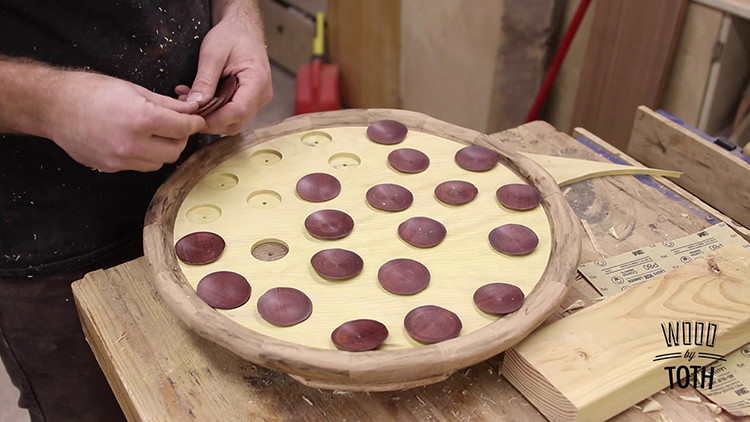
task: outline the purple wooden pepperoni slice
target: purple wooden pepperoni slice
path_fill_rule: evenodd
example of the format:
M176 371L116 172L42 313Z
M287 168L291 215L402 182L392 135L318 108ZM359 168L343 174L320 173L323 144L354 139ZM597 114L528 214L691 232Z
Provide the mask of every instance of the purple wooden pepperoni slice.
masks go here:
M304 224L309 233L316 238L328 240L339 239L345 237L353 230L354 222L350 216L342 211L330 209L315 211L307 217Z
M489 240L492 247L498 251L508 255L525 255L533 251L538 246L538 238L534 231L525 226L517 224L506 224L492 230L489 235Z
M404 173L419 173L427 169L430 163L428 156L421 151L409 148L401 148L393 151L387 157L389 164L395 169Z
M404 326L411 337L420 342L431 344L454 338L458 336L462 328L462 324L458 316L454 313L446 309L432 305L426 305L414 309L407 314L404 321Z
M312 303L308 296L296 289L288 287L277 287L268 290L258 299L257 306L258 311L263 318L270 323L279 326L291 326L299 323L307 319L312 314Z
M441 201L450 205L460 205L465 204L473 200L478 193L478 189L472 184L466 181L454 180L452 181L447 181L440 184L436 187L434 192L436 197Z
M333 331L331 337L332 341L336 347L342 350L357 352L362 351L373 350L382 344L388 336L388 331L385 325L377 321L369 319L359 319L346 322Z
M177 257L182 261L188 264L199 265L211 263L217 260L225 248L225 242L222 237L217 234L209 232L195 232L182 237L175 245L175 252Z
M500 314L507 314L520 309L524 302L524 294L521 289L514 285L500 282L485 285L476 290L473 297L474 301L478 308L487 313Z
M485 147L477 145L473 145L460 149L455 156L455 162L461 167L467 170L478 172L482 172L490 170L495 167L498 161L499 157L497 152Z
M427 287L430 281L431 276L428 269L421 263L411 259L401 258L389 261L382 266L378 272L378 279L383 288L392 293L400 295L410 295L418 293Z
M355 253L351 251L343 249L326 249L316 253L311 259L311 264L315 271L321 276L330 279L339 280L343 280L351 278L359 274L363 268L363 261L361 257Z
M409 190L401 186L394 184L379 184L369 189L366 194L366 198L369 204L375 208L385 211L395 212L407 209L413 203L413 195Z
M312 202L324 202L337 197L341 190L341 184L334 176L324 173L312 173L303 177L297 182L296 189L299 196L303 199Z
M426 217L412 217L399 225L398 230L399 236L406 242L411 245L422 248L427 248L436 246L445 238L447 231L444 225L437 221Z
M196 288L197 295L206 303L214 308L227 309L232 309L244 305L250 297L251 293L251 287L246 278L239 274L228 271L218 271L207 275L201 279Z
M524 184L507 184L500 187L496 192L497 200L504 206L516 210L529 210L538 206L541 202L542 198L540 192L535 187Z
M400 122L393 120L379 120L369 125L366 132L369 139L376 143L388 145L398 144L403 141L408 131L408 128Z

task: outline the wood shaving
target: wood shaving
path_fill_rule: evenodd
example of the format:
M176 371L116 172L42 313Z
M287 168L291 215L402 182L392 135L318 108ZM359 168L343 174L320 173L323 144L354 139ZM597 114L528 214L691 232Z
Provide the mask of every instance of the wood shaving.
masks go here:
M703 401L697 396L686 396L680 395L682 396L679 396L681 400L691 402L697 403L701 403Z
M302 399L307 402L310 406L314 406L312 401L308 398L306 396L302 396Z
M709 408L712 412L716 414L720 414L721 413L723 409L719 406L713 403L704 403L705 406Z
M562 311L566 312L585 307L585 303L583 300L579 299L574 302Z
M643 413L648 413L658 411L662 409L663 408L661 404L657 401L653 400L650 399L647 404L643 407L642 412Z
M614 227L610 227L608 231L615 239L620 240L620 239Z
M605 258L605 254L599 245L587 221L582 219L581 218L581 223L588 237L591 242L594 249L599 255L602 259Z

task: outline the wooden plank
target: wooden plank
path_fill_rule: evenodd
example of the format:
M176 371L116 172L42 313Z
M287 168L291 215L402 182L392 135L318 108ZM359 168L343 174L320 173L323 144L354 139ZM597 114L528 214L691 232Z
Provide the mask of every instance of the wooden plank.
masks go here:
M272 61L294 74L302 64L309 63L312 55L312 42L315 30L314 21L291 8L286 7L274 0L259 0L258 5L264 24L268 54Z
M161 421L168 420L483 420L544 421L543 416L498 373L499 356L455 374L442 383L403 391L382 393L343 393L306 387L281 373L251 364L191 333L164 305L151 282L145 259L91 275L73 285L87 336L111 383L126 386L115 390L122 403L130 403L135 420ZM587 220L601 250L610 255L698 231L714 222L709 215L697 212L685 202L675 201L660 191L630 176L617 176L576 183L564 189L564 196L579 218ZM545 122L535 122L491 136L518 151L557 155L601 161L606 159L567 135L557 132ZM664 408L658 412L643 414L639 409L631 408L616 416L613 421L658 421L662 418L690 422L714 421L715 415L706 406L681 400L680 395L698 393L689 389L667 391L654 397ZM587 283L579 278L550 321L554 321L570 313L565 309L574 303L594 304L600 295ZM593 261L599 256L590 241L584 241L582 262ZM619 240L607 234L611 226L618 226ZM721 414L723 420L736 420Z
M684 25L676 51L673 65L671 68L662 104L662 108L691 125L697 127L709 78L722 19L722 13L714 9L692 1L688 6Z
M505 2L500 1L446 0L410 0L403 2L402 9L401 95L403 108L422 112L457 125L487 133L497 56L500 47L502 20ZM524 93L533 97L536 91Z
M663 1L634 0L630 1L601 1L596 4L594 24L586 55L586 63L582 73L573 116L573 126L585 127L619 148L626 149L636 108L644 104L654 108L659 106L687 4L687 0L667 0Z
M540 87L548 66L550 53L549 48L564 2L552 0L528 0L523 2L513 1L505 1L500 28L500 40L494 65L494 76L489 90L491 95L487 118L486 131L491 133L517 126L523 123ZM470 75L476 75L476 71L471 71Z
M340 76L342 103L349 107L358 108L399 108L399 69L401 21L401 0L383 0L375 2L366 0L327 0L328 17L328 56L331 62L340 66Z
M702 131L708 134L717 136L730 126L734 118L737 105L745 90L750 70L750 43L750 22L727 15L724 15L722 22L720 32L717 42L717 51L719 55L715 59L711 67L706 94L697 127Z
M684 175L675 182L746 227L750 226L750 165L719 147L703 140L689 130L654 112L645 107L640 107L637 112L628 154L648 165L683 171Z
M704 4L718 10L726 12L750 20L750 3L746 0L692 0L696 2Z
M603 420L613 416L671 384L664 367L671 366L707 365L715 359L698 358L694 361L685 357L667 360L656 360L655 356L670 352L706 352L724 356L750 341L750 262L750 250L737 246L728 246L717 251L707 259L700 259L651 281L644 283L536 331L521 343L506 352L502 373L552 421L574 421ZM682 328L686 322L705 324L700 339L690 331L684 337L676 336L676 344L668 343L668 336L661 328L675 322ZM580 381L584 373L597 378L596 388ZM710 322L717 326L713 334L705 336Z

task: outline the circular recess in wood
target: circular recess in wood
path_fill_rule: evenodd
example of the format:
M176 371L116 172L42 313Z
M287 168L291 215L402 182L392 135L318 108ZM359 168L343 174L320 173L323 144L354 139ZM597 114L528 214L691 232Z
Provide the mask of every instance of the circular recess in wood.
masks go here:
M475 291L473 299L478 308L485 312L495 314L507 314L520 309L524 302L524 292L518 287L511 284L498 282L484 285Z
M286 256L289 251L288 245L283 241L276 239L265 239L255 243L251 249L251 255L261 261L271 262L272 261L276 261Z
M305 145L312 147L316 147L329 144L333 141L331 135L323 131L312 131L308 132L301 136L301 142Z
M304 225L308 232L313 236L320 239L329 240L333 240L342 238L348 235L353 230L354 222L352 218L343 211L331 209L325 209L311 213L305 220Z
M398 171L405 173L419 173L425 170L429 167L430 163L429 157L421 151L409 148L401 148L393 151L388 155L387 160L392 167Z
M506 224L492 230L489 235L489 242L495 250L508 255L525 255L531 253L537 246L539 241L537 236L534 231L527 227L519 224Z
M335 280L343 280L351 278L359 274L363 268L363 261L361 257L354 252L344 249L334 248L320 251L313 255L310 262L315 271L322 277Z
M309 318L312 312L312 303L308 296L299 290L289 287L276 287L268 290L258 299L257 306L258 311L265 320L272 324L285 327L297 324Z
M382 287L392 293L400 295L413 295L423 290L428 286L431 276L429 271L426 266L415 260L404 258L400 258L391 260L382 265L378 272L378 279Z
M478 145L473 145L462 148L455 154L455 161L460 167L470 171L481 172L490 170L496 166L498 162L499 156L497 152L488 148Z
M303 199L312 202L324 202L332 199L338 196L341 190L341 185L338 179L333 176L326 173L312 173L300 178L296 185L296 190L299 196Z
M217 260L225 248L225 242L223 238L217 234L210 232L195 232L182 237L175 245L175 253L180 260L188 264L197 265L207 264Z
M236 186L239 182L239 178L235 174L229 173L215 173L209 175L205 178L203 182L206 187L211 190L219 191L223 191L228 190Z
M407 189L399 185L386 183L373 186L366 192L366 198L369 204L373 207L384 211L395 212L407 209L413 203L413 194Z
M539 190L532 186L524 184L517 184L507 184L497 189L496 196L499 202L504 206L511 209L524 211L532 209L538 206L541 202L542 198Z
M368 126L366 133L369 139L379 144L391 145L399 143L403 141L409 129L401 122L394 120L385 119L374 122Z
M441 183L434 189L435 196L441 201L450 205L463 205L473 200L478 195L478 189L472 184L465 181L453 180Z
M385 325L377 321L369 319L359 319L346 322L334 330L331 335L331 340L338 349L355 352L371 350L375 349L383 343L388 336L388 331Z
M414 309L407 314L404 320L404 325L409 335L416 340L423 343L436 343L457 337L462 329L462 322L456 314L444 308L433 305L426 305Z
M445 238L447 231L444 225L437 221L427 217L423 217L419 216L410 218L399 225L398 229L398 233L402 240L411 245L422 248L427 248L436 246Z
M202 278L198 284L196 290L198 296L207 304L215 308L224 309L233 309L241 306L249 300L251 293L251 287L246 278L237 273L229 271L217 271L209 274Z

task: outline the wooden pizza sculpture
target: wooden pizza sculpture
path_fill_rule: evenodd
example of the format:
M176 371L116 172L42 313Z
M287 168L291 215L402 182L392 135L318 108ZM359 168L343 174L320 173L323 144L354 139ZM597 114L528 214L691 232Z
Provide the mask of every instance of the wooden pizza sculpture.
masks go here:
M416 113L398 110L349 110L298 116L266 129L220 140L192 157L157 191L146 220L144 248L162 299L192 330L257 364L284 371L309 386L348 390L391 390L437 382L455 371L488 358L517 343L542 322L561 301L576 270L580 249L579 231L555 181L536 163L506 148L487 136Z

